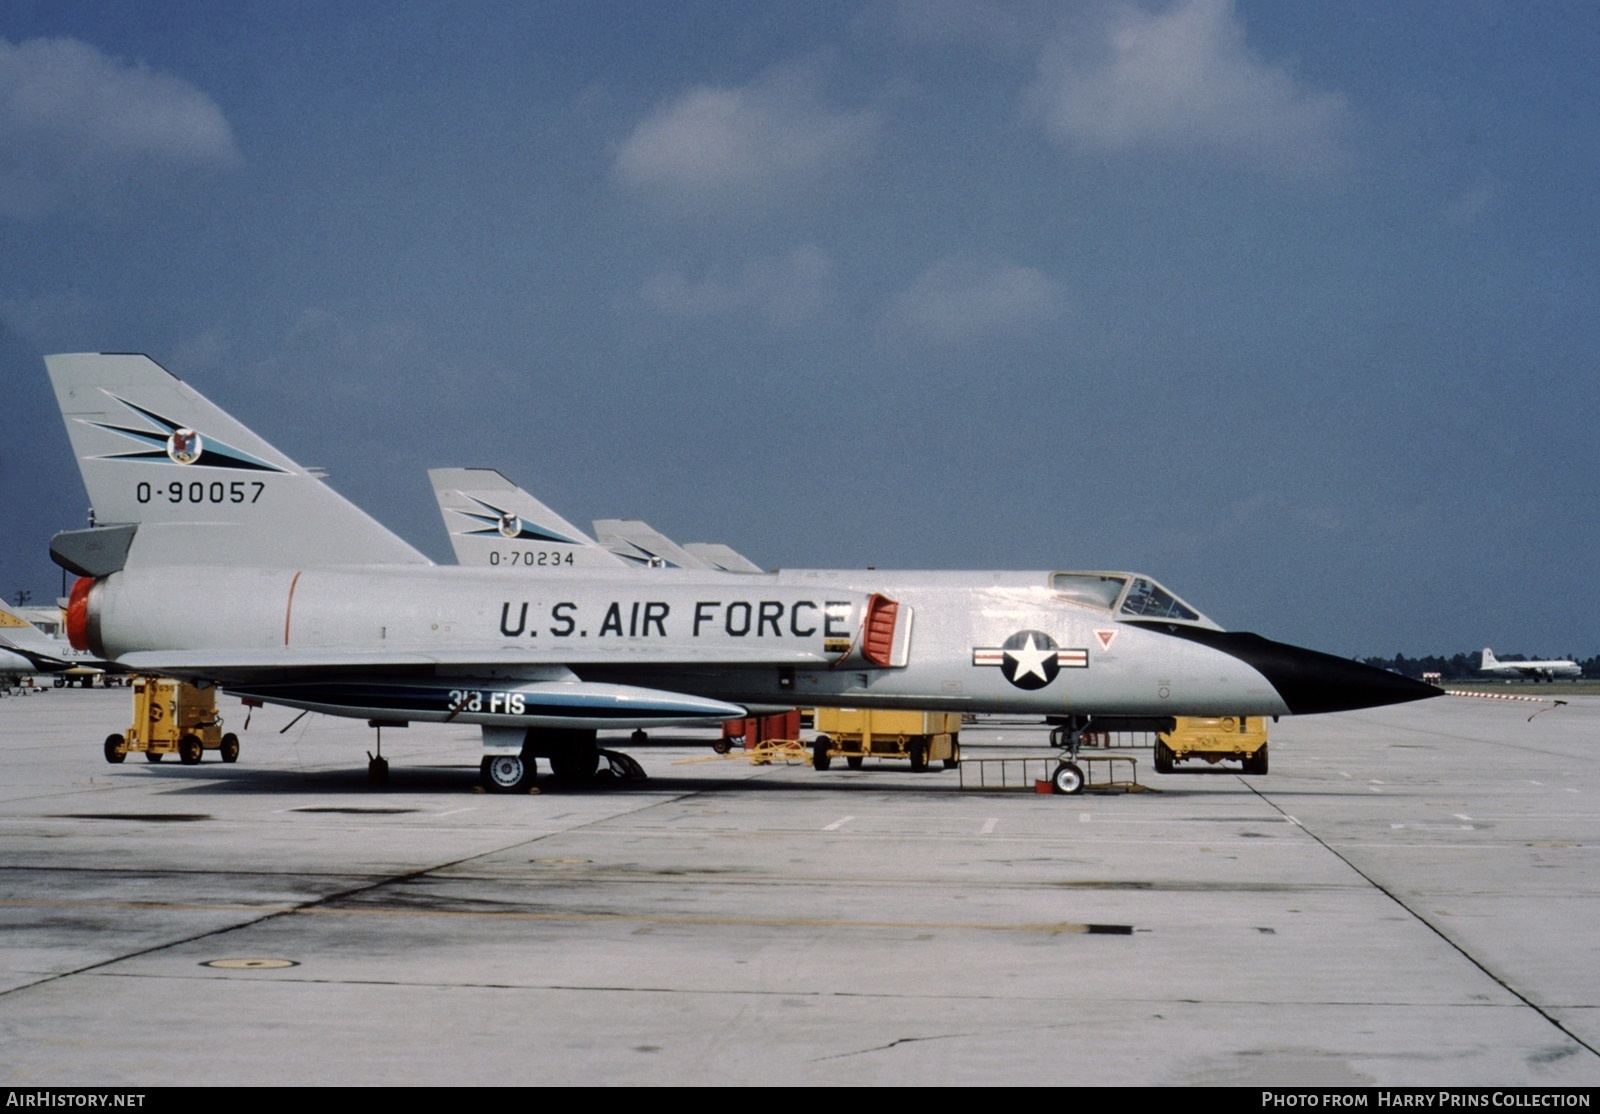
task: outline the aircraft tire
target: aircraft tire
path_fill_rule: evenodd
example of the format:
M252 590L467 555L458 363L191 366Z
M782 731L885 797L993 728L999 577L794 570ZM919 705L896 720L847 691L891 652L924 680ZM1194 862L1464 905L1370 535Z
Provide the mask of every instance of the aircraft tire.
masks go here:
M593 780L599 768L599 751L592 736L586 744L578 743L562 747L554 751L549 757L552 773L557 779L578 783L584 783Z
M202 760L204 748L202 741L199 737L193 734L185 734L179 738L178 747L181 764L189 765L199 764Z
M1056 792L1065 795L1073 795L1081 792L1084 784L1084 776L1082 771L1076 764L1069 762L1063 762L1057 768L1053 775L1052 780Z
M220 743L220 755L224 763L233 763L237 761L240 751L240 743L238 737L232 733L227 733L222 736Z
M812 755L812 765L815 770L822 771L829 769L831 762L830 750L831 742L827 736L820 736L813 742Z
M120 764L124 762L126 755L126 740L122 734L112 734L107 737L104 743L104 755L107 762L113 764Z
M484 756L480 766L480 783L485 790L492 793L525 793L534 786L536 765L534 760L512 755Z
M609 775L621 780L643 781L648 779L648 775L641 765L632 757L624 752L602 749L598 753L608 764L607 771Z

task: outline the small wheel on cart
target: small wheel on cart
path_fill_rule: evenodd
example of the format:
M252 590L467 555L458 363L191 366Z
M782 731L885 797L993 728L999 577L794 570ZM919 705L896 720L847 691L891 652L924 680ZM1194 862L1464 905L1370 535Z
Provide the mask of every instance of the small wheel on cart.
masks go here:
M233 763L237 761L240 751L240 743L238 737L232 733L227 733L222 736L219 749L222 760L226 763Z
M722 738L712 744L712 748L715 753L724 755L729 753L733 746L727 738Z
M120 764L124 762L127 753L125 736L119 734L111 734L104 741L104 757L107 762L113 764Z
M908 750L911 772L923 772L927 770L928 766L927 750L924 742L919 740L911 743Z
M164 756L164 752L152 750L145 750L145 756L148 763L157 763L161 762Z
M946 770L952 770L958 768L960 760L960 754L959 743L952 739L952 752L950 757L943 760L943 768Z
M1084 775L1082 771L1076 764L1069 762L1062 762L1055 771L1052 779L1056 793L1070 795L1080 793L1084 784Z
M849 768L854 770L858 770L862 768L864 763L864 756L859 754L846 756L846 761Z
M1174 772L1174 752L1158 737L1153 748L1153 764L1156 772L1165 774Z
M1243 759L1243 773L1250 775L1266 775L1268 771L1268 754L1267 745L1263 744L1257 751Z
M201 763L204 748L202 740L194 734L186 734L180 737L178 744L178 751L182 764L189 765Z
M831 747L831 740L826 736L818 736L813 744L812 755L812 765L815 770L824 771L828 769L831 763L831 757L829 752Z

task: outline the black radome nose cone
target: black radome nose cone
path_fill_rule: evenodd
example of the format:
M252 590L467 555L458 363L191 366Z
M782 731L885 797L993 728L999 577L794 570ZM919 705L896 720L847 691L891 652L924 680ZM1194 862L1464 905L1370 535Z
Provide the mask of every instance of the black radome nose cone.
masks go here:
M1379 669L1336 656L1249 636L1258 640L1259 647L1256 656L1238 655L1264 675L1284 699L1293 715L1343 711L1396 704L1443 695L1443 689L1387 670Z
M1281 696L1292 714L1299 715L1343 711L1396 704L1443 695L1442 688L1336 656L1273 641L1252 633L1219 631L1164 623L1156 629L1202 644L1240 659L1263 675Z

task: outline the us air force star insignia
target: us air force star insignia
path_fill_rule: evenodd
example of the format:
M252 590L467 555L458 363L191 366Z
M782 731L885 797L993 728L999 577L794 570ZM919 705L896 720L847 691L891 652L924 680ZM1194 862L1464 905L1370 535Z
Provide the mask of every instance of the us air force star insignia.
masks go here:
M522 530L522 524L519 516L508 512L500 514L498 525L498 532L506 538L515 538L519 536Z
M1026 690L1043 688L1053 681L1061 668L1088 668L1088 653L1087 649L1061 649L1049 635L1036 630L1027 630L1011 635L999 649L973 649L973 664L980 666L999 666L1009 683Z

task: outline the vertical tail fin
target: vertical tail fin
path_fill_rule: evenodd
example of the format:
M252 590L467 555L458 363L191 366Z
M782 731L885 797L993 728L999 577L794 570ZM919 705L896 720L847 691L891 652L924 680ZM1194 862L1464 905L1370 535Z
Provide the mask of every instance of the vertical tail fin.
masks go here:
M75 660L86 656L76 652L60 640L51 637L0 601L0 675L31 672L55 672L69 667Z
M682 548L692 555L703 560L721 571L739 573L763 573L765 570L724 543L684 543Z
M1486 647L1481 652L1480 670L1485 670L1493 668L1499 664L1491 649Z
M49 356L45 361L96 518L100 524L135 527L120 559L126 565L281 566L430 564L427 558L148 357L137 354L70 354Z
M641 520L596 519L593 524L600 543L629 564L699 569L715 568L711 562L688 552Z
M466 567L499 564L531 565L556 571L572 568L621 567L625 563L542 502L493 469L430 469L429 475L458 563Z

